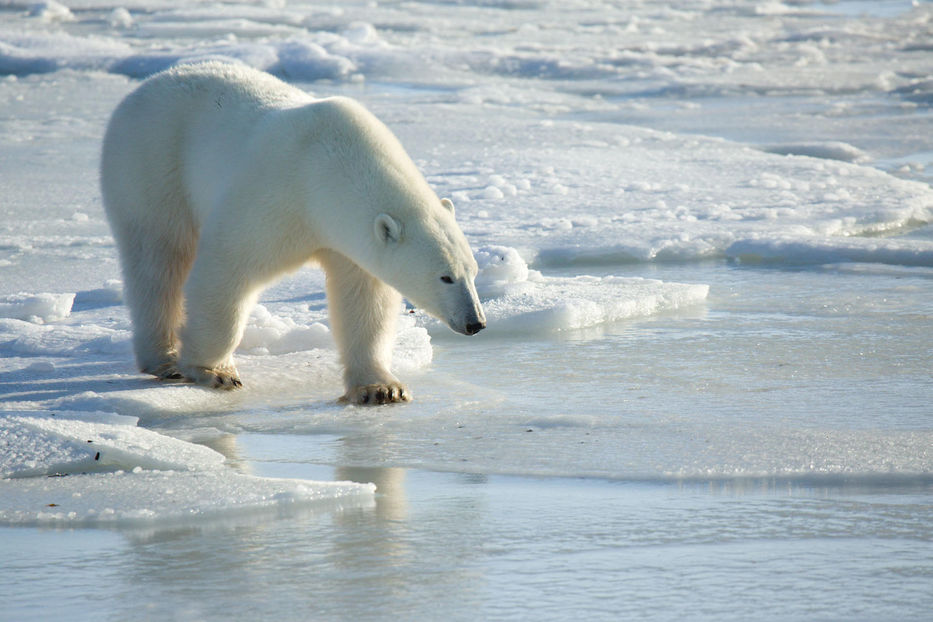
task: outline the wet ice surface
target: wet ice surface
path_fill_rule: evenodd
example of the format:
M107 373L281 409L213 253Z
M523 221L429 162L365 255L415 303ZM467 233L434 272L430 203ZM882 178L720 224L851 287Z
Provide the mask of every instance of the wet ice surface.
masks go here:
M565 619L583 614L599 619L923 619L933 606L931 532L933 251L931 169L931 4L924 2L758 3L592 2L260 4L88 3L77 0L0 8L0 535L0 619L158 619ZM117 260L96 187L99 142L108 114L139 78L173 63L211 56L237 59L323 94L346 94L362 100L397 133L441 196L450 196L482 269L477 283L491 326L472 339L459 338L416 310L401 310L394 362L417 398L406 407L344 408L334 402L342 387L319 272L306 268L265 292L237 352L245 390L221 395L194 387L161 385L134 373Z
M285 512L275 517L234 518L171 528L137 528L114 531L46 531L2 528L4 550L5 605L16 619L28 619L28 607L43 601L43 612L86 619L386 619L565 619L583 613L597 618L684 619L924 619L929 603L929 546L922 543L928 538L929 487L866 486L843 488L818 484L777 485L735 482L675 485L407 472L394 469L292 469L292 474L314 477L356 477L375 481L387 492L372 507ZM217 611L224 603L236 603L236 611ZM40 575L35 558L40 554L44 563Z

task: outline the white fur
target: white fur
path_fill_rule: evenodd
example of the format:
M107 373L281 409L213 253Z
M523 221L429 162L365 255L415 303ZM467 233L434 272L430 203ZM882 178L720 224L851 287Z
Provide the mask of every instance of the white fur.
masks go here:
M359 403L407 400L410 395L389 370L399 292L458 332L471 335L486 322L473 285L477 266L448 201L438 200L392 133L358 103L346 98L317 99L268 75L239 65L206 63L177 67L150 78L120 104L110 121L103 147L101 179L105 207L120 251L128 303L134 326L134 347L141 370L161 377L185 379L211 386L232 388L240 384L232 359L250 309L261 289L278 276L313 259L325 269L331 322L345 368L346 400Z

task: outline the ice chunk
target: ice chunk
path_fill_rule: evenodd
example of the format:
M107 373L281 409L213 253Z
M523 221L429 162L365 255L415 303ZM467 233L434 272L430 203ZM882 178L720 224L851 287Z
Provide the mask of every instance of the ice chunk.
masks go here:
M74 16L69 8L53 0L48 0L36 3L29 5L29 16L38 18L44 21L51 22L59 22L74 21Z
M604 277L579 276L575 277L540 277L536 280L505 286L505 294L484 302L488 331L513 333L546 332L586 328L622 320L643 317L700 303L707 298L709 285L670 283L644 278L608 276Z
M128 29L133 27L135 23L131 15L127 9L122 7L117 7L112 10L108 17L108 23L112 28L119 29Z
M61 320L69 316L75 299L75 294L71 293L59 294L43 293L35 294L22 293L18 294L0 297L0 318L8 318L17 319L39 324Z
M278 45L279 64L272 70L280 73L289 79L309 81L321 79L337 79L345 77L357 70L356 64L348 58L330 52L322 46L313 42L296 39L283 42Z
M766 145L761 149L765 152L784 155L796 155L835 160L846 162L861 162L869 159L867 154L857 147L841 141L829 141L825 142L785 143Z
M501 189L495 186L491 185L485 188L482 195L482 198L489 201L501 199L505 196Z
M398 319L396 338L393 353L393 368L398 371L408 371L427 367L433 359L433 352L430 336L425 328L417 325L416 319L407 313Z
M529 268L516 249L503 246L486 246L476 250L474 254L479 268L479 272L475 280L478 293L482 297L487 297L504 294L506 285L528 281L529 275Z
M204 470L218 468L225 462L222 455L206 447L177 440L137 426L136 418L104 413L69 413L33 412L0 415L0 477L18 477L132 469L138 466L151 469Z
M383 43L375 27L371 23L357 21L349 24L347 28L342 31L341 35L351 43L359 45Z
M656 280L610 276L547 277L529 268L516 249L503 246L486 246L478 249L475 254L479 269L475 284L483 302L487 318L487 332L528 333L578 329L677 309L704 301L710 288L706 285L667 283Z
M318 349L334 349L334 343L328 328L319 322L314 322L307 326L300 326L290 318L282 318L272 315L265 306L257 304L252 311L238 349L243 352L263 354L281 354Z

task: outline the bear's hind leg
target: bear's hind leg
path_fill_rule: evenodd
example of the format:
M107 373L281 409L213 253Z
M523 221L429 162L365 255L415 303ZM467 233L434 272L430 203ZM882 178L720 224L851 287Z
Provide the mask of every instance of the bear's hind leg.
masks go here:
M242 384L233 361L233 353L240 340L258 289L257 285L244 280L249 271L234 264L211 247L213 241L201 239L199 254L185 287L186 301L186 321L181 331L181 349L178 356L177 369L186 380L211 388L228 389L240 388Z
M175 236L154 236L149 232L120 237L124 266L125 296L134 329L133 342L137 362L141 371L168 380L183 379L176 367L178 340L177 333L184 316L183 284L192 264L196 242L193 232L183 232Z
M330 322L345 370L344 377L346 392L340 399L342 403L365 404L381 404L411 401L411 393L390 371L393 341L395 337L395 323L402 297L392 288L369 274L345 257L330 250L317 255L326 273L327 292Z

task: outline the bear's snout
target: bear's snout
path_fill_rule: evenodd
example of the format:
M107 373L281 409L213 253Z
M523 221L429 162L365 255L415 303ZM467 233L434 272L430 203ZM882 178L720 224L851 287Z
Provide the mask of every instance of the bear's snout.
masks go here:
M446 318L445 323L454 331L460 334L471 336L486 328L486 318L471 278L464 278L459 280L459 287L445 288L443 292L446 311L435 317Z

